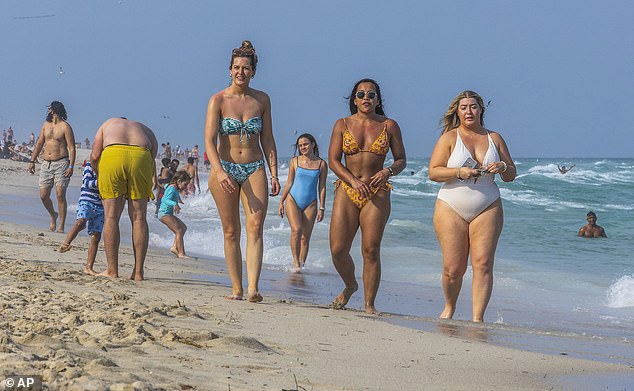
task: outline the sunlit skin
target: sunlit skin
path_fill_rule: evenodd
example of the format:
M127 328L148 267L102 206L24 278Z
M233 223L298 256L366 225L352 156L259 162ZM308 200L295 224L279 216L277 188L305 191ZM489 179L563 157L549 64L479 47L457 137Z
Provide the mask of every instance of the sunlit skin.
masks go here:
M266 171L262 168L256 171L240 186L222 167L220 160L243 164L265 159L271 172L271 196L277 195L281 189L277 175L277 154L272 128L270 99L266 93L251 88L249 84L256 72L249 57L234 57L229 70L231 85L211 97L208 105L205 128L205 148L211 167L208 184L211 193L216 203L222 224L224 236L224 248L228 271L232 282L232 294L228 299L242 299L244 294L242 283L242 254L240 246L240 238L241 226L239 208L240 201L245 212L247 241L246 246L246 262L248 282L247 299L255 303L262 300L258 285L262 265L263 249L263 228L269 197ZM219 125L222 118L233 118L244 122L255 117L262 117L262 133L253 135L241 144L239 135L219 136Z
M390 191L379 190L363 208L359 209L348 197L341 186L335 192L330 229L330 244L332 260L345 285L341 293L335 297L332 304L334 308L343 308L358 287L355 275L355 265L350 253L351 246L357 231L361 228L362 235L361 242L363 261L364 304L366 313L377 313L375 303L381 276L380 248L385 226L391 212ZM367 150L387 124L388 139L394 160L391 167L396 174L402 171L406 164L405 151L400 128L396 122L376 113L378 103L378 96L370 98L368 93L377 91L374 83L366 82L359 84L355 92L354 103L358 111L346 118L337 120L333 128L329 149L328 160L332 171L343 181L347 183L365 197L371 195L370 187L382 188L390 177L390 171L384 167L385 157L368 151L346 156L344 166L342 162L343 152L343 134L347 127L363 150ZM364 92L364 98L356 98L357 92Z
M597 219L596 215L590 214L587 217L587 224L579 229L577 237L578 236L582 237L595 238L603 237L607 238L607 234L605 232L604 228L596 224Z
M309 249L309 245L315 221L320 222L324 219L324 209L326 194L326 182L328 169L326 162L315 155L314 151L315 145L307 138L303 137L298 140L297 144L299 155L296 159L292 159L290 164L288 178L282 192L278 212L282 218L285 213L291 227L291 232L290 245L293 258L295 272L299 272L304 267ZM293 185L298 164L301 168L320 170L318 188L318 199L312 203L302 211L297 205L290 193L291 188ZM322 206L318 209L318 203Z
M464 275L467 268L470 255L473 271L472 292L473 322L483 322L484 314L491 295L493 284L493 268L496 246L503 227L503 212L501 200L499 198L469 224L442 200L437 200L434 213L434 225L443 255L443 264L442 283L446 302L440 318L451 319L454 314ZM487 131L481 124L482 109L475 98L464 98L459 101L457 112L460 123L459 127L443 134L437 142L430 159L429 178L437 182L456 181L458 176L464 180L480 175L480 171L469 167L453 168L447 167L447 162L455 146L458 129L463 142L472 155L478 162L482 162L489 147ZM489 132L496 146L501 160L482 167L490 174L499 174L503 181L512 181L515 177L515 168L507 147L501 136L495 132ZM502 173L506 163L507 170Z

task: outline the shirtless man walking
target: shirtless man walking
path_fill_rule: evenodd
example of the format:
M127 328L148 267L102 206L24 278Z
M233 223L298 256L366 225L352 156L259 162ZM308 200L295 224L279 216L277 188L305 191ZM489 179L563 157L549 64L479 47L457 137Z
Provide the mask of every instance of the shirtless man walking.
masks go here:
M104 222L103 235L107 264L107 269L100 275L114 278L118 278L118 268L120 235L119 222L127 200L129 216L132 224L132 236L135 264L131 279L139 281L144 279L143 268L148 246L149 232L146 216L147 205L149 198L154 198L153 183L157 183L155 161L158 149L157 139L151 129L141 123L121 118L111 118L101 125L94 138L91 156L92 166L97 168L99 178L98 185L104 208Z
M35 161L44 147L43 160L41 165L39 183L40 197L51 218L50 231L64 232L67 210L66 191L73 172L76 155L74 132L71 127L66 121L67 113L63 104L58 101L54 101L49 105L46 120L42 126L40 134L34 148L28 168L28 173L35 174ZM51 189L55 185L59 214L59 226L57 222L58 214L55 210L51 198Z

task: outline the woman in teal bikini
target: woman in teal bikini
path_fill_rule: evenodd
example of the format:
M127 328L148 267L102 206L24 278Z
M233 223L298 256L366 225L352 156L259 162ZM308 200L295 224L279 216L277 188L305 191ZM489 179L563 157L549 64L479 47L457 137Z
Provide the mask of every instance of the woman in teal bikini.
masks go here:
M295 152L299 151L299 155L291 159L287 181L282 194L278 210L281 217L286 213L291 229L290 245L294 263L295 273L299 272L304 266L309 248L309 243L315 221L321 222L324 216L326 192L326 181L328 169L326 162L319 157L319 149L315 139L311 134L306 133L299 136L295 145ZM319 209L317 202L319 192Z
M247 299L252 302L263 301L258 286L263 254L263 227L268 204L268 186L265 165L267 160L271 175L271 196L279 194L280 186L277 174L277 154L272 130L270 97L265 93L252 88L248 85L256 73L257 57L254 49L249 41L244 41L241 47L232 51L230 66L231 85L211 97L208 105L205 128L205 147L211 166L209 178L209 188L216 203L223 227L225 256L229 273L232 283L232 295L226 298L240 300L244 297L242 281L242 254L240 245L241 231L239 205L242 201L246 218L246 262L248 283L247 292Z

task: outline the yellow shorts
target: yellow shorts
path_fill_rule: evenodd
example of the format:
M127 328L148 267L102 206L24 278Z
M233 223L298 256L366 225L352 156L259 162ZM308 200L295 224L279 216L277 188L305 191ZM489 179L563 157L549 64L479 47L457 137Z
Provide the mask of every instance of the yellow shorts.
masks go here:
M140 146L118 145L108 145L103 151L98 164L98 187L102 199L108 199L117 198L123 195L128 199L137 200L147 198L155 199L152 189L152 179L154 175L154 162L150 150Z

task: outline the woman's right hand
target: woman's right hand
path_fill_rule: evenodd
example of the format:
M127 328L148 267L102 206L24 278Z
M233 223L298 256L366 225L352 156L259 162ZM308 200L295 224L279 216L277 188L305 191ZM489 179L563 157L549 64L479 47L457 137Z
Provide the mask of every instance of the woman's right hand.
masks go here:
M237 184L233 178L226 172L226 171L222 170L221 171L217 173L217 179L221 188L226 192L228 193L232 193L237 190Z
M361 196L365 198L369 198L371 195L371 193L369 185L362 181L356 178L352 181L351 180L350 186L358 192Z
M284 201L281 201L279 204L278 211L279 214L283 219L285 210L284 207Z

